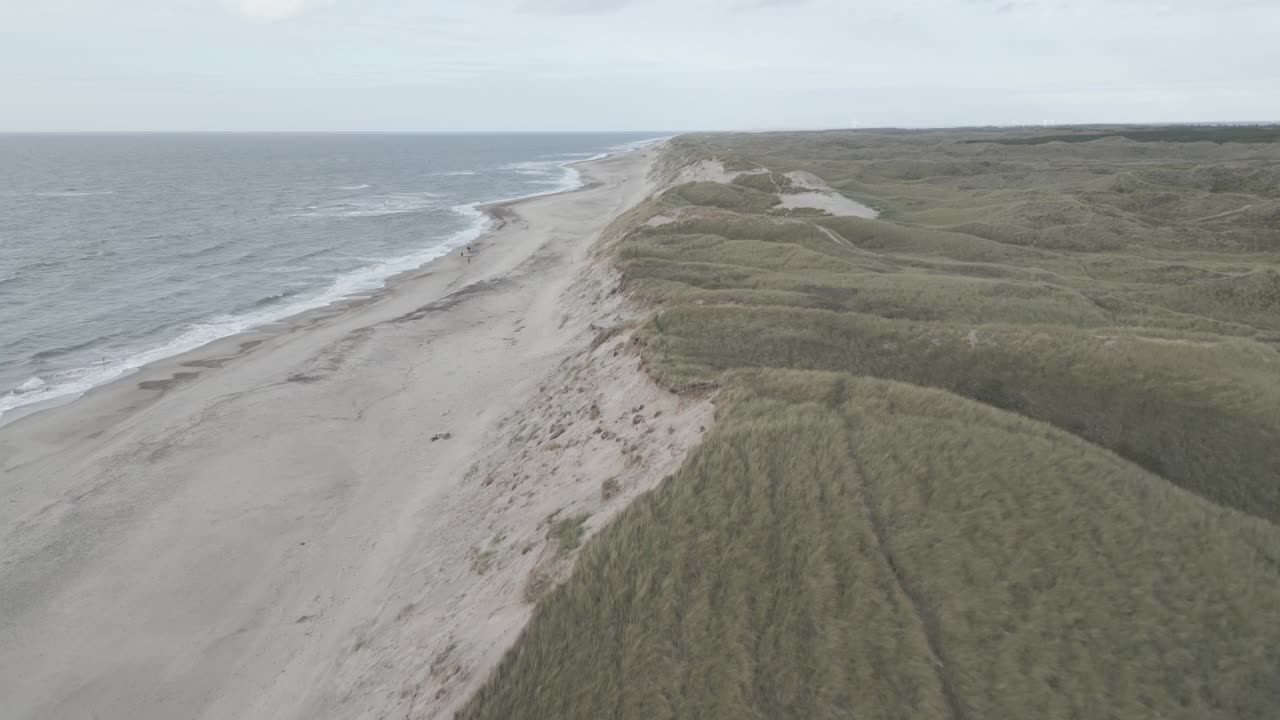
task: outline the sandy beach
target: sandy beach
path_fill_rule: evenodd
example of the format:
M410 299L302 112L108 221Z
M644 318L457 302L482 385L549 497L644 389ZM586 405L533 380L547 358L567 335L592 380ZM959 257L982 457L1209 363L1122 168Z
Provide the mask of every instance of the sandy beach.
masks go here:
M590 256L592 244L608 221L646 196L655 147L580 165L586 189L511 203L496 210L500 226L477 242L470 263L457 253L398 279L374 297L347 301L144 368L68 405L40 412L0 428L0 690L5 718L129 719L220 718L446 718L482 680L523 626L538 595L566 575L573 561L548 530L554 518L587 514L588 533L675 468L710 420L710 402L667 395L645 378L624 331L594 347L593 338L636 317L617 291L618 279Z

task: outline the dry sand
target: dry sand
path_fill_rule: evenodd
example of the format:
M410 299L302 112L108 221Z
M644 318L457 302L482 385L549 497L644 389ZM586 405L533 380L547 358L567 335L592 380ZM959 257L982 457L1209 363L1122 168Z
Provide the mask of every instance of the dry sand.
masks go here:
M832 216L841 217L849 216L875 219L880 214L876 210L849 198L834 190L815 174L802 171L795 171L787 173L797 189L791 192L778 191L779 207L783 209L810 209L822 211ZM683 168L675 175L671 185L693 182L707 182L729 184L742 175L756 175L770 172L767 168L738 172L728 171L720 160L700 160ZM649 221L649 225L660 225L678 220L680 214L678 210L675 216L657 216Z
M527 620L533 599L568 573L573 558L548 537L549 520L590 512L589 531L674 469L711 419L710 401L665 394L644 377L625 331L592 348L600 329L626 323L632 317L610 272L590 258L590 247L607 221L644 197L655 148L581 165L588 190L514 203L498 212L504 225L480 241L470 265L456 254L396 281L387 292L311 313L256 334L229 338L99 389L71 405L47 410L0 428L0 715L7 719L344 718L446 718L484 678Z
M804 191L780 194L781 207L788 209L807 208L822 210L833 216L842 217L848 216L874 219L878 217L878 211L844 196L828 186L823 180L814 174L802 171L796 171L786 174L796 186Z

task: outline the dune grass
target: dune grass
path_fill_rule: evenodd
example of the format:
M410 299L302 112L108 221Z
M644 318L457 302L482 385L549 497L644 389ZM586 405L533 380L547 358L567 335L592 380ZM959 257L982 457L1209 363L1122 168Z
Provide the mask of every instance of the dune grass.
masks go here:
M754 367L836 370L945 389L987 404L1048 422L1117 453L1210 500L1280 522L1280 422L1275 360L1271 351L1241 341L1189 342L1126 333L1115 329L1091 332L1047 326L1016 327L997 325L960 326L895 321L863 314L794 308L691 305L664 311L653 323L647 336L657 376L674 388L716 384L725 370Z
M541 602L527 630L461 718L1188 718L1280 718L1280 425L1279 230L1265 215L1280 199L1280 185L1269 182L1280 148L1267 144L1146 142L1117 136L1098 143L992 145L988 133L831 133L683 136L668 147L663 173L707 157L756 172L733 181L669 187L613 224L601 249L619 266L627 291L655 308L637 343L653 378L675 390L720 388L719 422L679 472L633 504L586 545L571 581ZM885 209L881 219L778 216L772 183L792 170L810 171L849 196Z
M1179 143L1202 142L1227 143L1265 143L1280 142L1280 126L1267 125L1263 126L1183 126L1086 131L1063 134L1037 134L1033 132L1024 137L1001 137L989 139L972 139L965 142L990 142L1008 145L1035 145L1055 142L1078 143L1113 137L1119 137L1138 142L1164 142Z
M587 546L570 583L540 605L526 632L461 718L653 719L668 718L1187 718L1263 718L1280 704L1275 672L1280 665L1280 536L1274 526L1211 505L1106 452L1056 429L938 391L842 374L763 371L734 378L741 391L715 432L677 475L637 502Z
M962 159L970 145L926 135L874 139L863 151L868 160L832 165L829 158L859 133L686 139L685 153L749 152L754 165L816 171L837 188L853 177L879 177L874 189L889 208L907 206L899 178L927 170L984 179L983 184L1004 188L1009 174L1025 177L1026 190L972 191L943 197L923 178L929 208L886 221L857 218L775 218L728 204L692 203L684 185L655 197L649 213L681 211L678 222L625 228L612 246L631 291L661 305L644 334L653 373L672 388L714 385L728 369L760 367L842 371L934 387L1059 426L1211 500L1271 520L1280 520L1280 383L1275 380L1280 364L1280 255L1223 243L1168 248L1158 238L1099 230L1093 218L1110 218L1121 228L1146 224L1098 199L1095 180L1077 177L1078 157L1061 158L1051 149L1019 148L998 160ZM1257 148L1177 173L1140 152L1136 160L1120 149L1088 177L1141 175L1194 199L1215 189L1270 191L1252 198L1257 205L1280 200L1280 183L1258 183ZM900 156L921 156L910 162L878 160L884 142ZM1169 210L1167 235L1176 235L1188 225ZM1236 213L1223 221L1252 228L1252 220ZM983 210L956 223L968 210L961 196ZM1173 152L1168 165L1186 162Z

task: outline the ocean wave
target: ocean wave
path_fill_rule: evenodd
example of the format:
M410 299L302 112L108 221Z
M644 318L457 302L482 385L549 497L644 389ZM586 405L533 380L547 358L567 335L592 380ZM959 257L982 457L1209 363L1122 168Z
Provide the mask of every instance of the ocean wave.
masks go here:
M328 255L333 252L333 247L325 246L287 258L286 262L291 263L297 263ZM282 272L277 269L272 269L271 272ZM293 265L287 265L281 267L298 267Z
M116 191L89 191L68 190L60 191L31 193L34 197L51 198L74 198L98 196L113 195Z
M344 186L337 186L335 189L347 191L353 191L371 188L373 186L369 184L358 184L360 185Z
M92 389L136 370L150 363L195 349L215 340L250 329L252 325L243 318L220 318L211 322L191 325L174 340L127 355L105 355L99 363L50 373L39 378L40 384L28 383L0 395L0 421L6 413L22 407L80 396ZM19 391L29 384L31 389Z
M95 346L111 339L111 336L100 336L89 340L49 349L33 353L29 358L33 361L44 361L70 354Z
M489 226L490 218L478 209L479 203L451 206L450 211L469 220L466 227L443 238L439 243L407 255L380 260L360 269L337 277L328 286L313 292L290 291L261 299L242 312L216 317L206 321L189 325L174 339L125 356L105 357L101 363L49 374L40 379L41 385L32 385L21 392L16 388L0 394L0 417L17 408L81 395L98 386L114 380L148 364L193 350L216 340L288 318L306 311L326 306L342 299L382 288L392 276L415 269L477 239ZM85 343L80 350L93 344Z
M15 389L14 392L18 394L23 394L33 392L45 387L46 384L44 380L37 376L30 378Z
M233 244L225 240L219 240L212 244L197 248L187 250L179 254L179 257L183 259L192 259L205 257L226 249Z
M607 148L604 152L594 153L566 153L546 159L540 159L503 165L499 169L510 171L518 174L544 177L557 184L551 189L507 200L523 199L573 191L583 187L580 174L574 166L583 163L604 159L616 154L637 150L670 138L664 137L629 142Z
M63 262L52 260L44 260L21 265L12 273L12 277L5 279L16 279L22 275L33 272L38 270L56 268L63 266Z
M261 299L243 311L188 325L171 340L125 354L120 351L96 364L46 374L0 394L0 418L16 408L77 396L156 361L192 350L219 339L282 320L306 311L325 306L341 299L383 288L390 277L419 267L479 238L490 225L490 217L478 209L480 205L549 195L582 188L581 176L572 166L576 163L644 146L636 143L627 143L608 152L583 159L562 158L511 164L510 170L523 170L546 177L553 187L525 195L450 206L448 210L468 220L466 226L431 246L406 255L372 262L360 269L334 278L327 286L315 291L276 295ZM373 196L375 198L404 201L399 206L315 207L316 211L357 213L345 217L365 217L444 208L437 197L430 193ZM326 248L285 261L296 264L311 256L328 252ZM195 254L202 254L223 247L219 244L198 250ZM456 171L457 175L476 174L472 171ZM283 273L288 265L275 270Z
M478 171L470 170L462 170L460 171L449 171L434 173L430 175L437 176L470 176L479 175Z
M580 174L571 166L578 161L562 159L553 160L539 160L508 164L499 168L518 174L546 178L538 184L551 184L551 187L545 190L495 202L524 199L572 191L582 187Z
M588 162L605 158L615 154L641 149L670 139L675 136L662 136L623 143L607 147L604 152L585 152L563 153L541 156L531 163L568 163ZM518 166L525 165L525 163L515 163L511 166Z
M525 161L505 164L499 167L500 170L513 171L520 174L547 174L555 172L569 161L563 158L556 159Z
M254 309L266 307L280 302L292 297L296 296L302 292L301 288L300 289L287 290L261 298L254 302L248 309Z
M358 218L387 216L441 209L440 194L432 192L421 192L417 193L395 193L354 198L328 204L307 206L304 212L294 214L295 217L310 218Z

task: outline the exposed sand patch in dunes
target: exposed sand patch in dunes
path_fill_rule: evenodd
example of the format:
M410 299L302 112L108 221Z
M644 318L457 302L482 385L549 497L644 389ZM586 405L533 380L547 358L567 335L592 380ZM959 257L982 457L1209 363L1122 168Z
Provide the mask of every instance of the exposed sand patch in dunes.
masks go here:
M848 216L875 219L879 214L876 210L844 196L831 188L817 176L811 173L800 171L786 173L793 183L806 191L780 194L781 207L789 209L800 208L812 208L822 210L834 216Z

